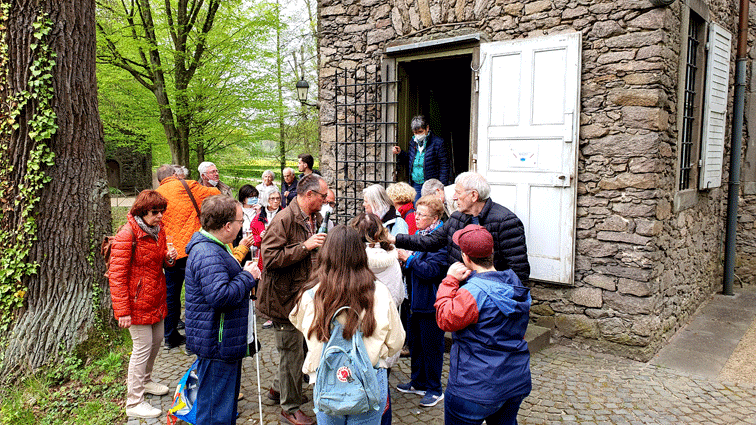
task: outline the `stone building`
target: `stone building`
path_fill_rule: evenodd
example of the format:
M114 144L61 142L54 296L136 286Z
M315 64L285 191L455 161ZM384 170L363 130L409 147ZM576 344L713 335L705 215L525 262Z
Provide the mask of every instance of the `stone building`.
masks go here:
M150 153L141 153L131 147L115 146L115 143L106 143L106 166L108 178L108 185L118 189L127 194L134 194L146 189L151 189L153 185L152 178L152 158Z
M429 116L432 130L450 142L455 174L472 168L485 175L492 184L492 198L515 212L525 224L532 271L532 322L553 329L555 339L642 360L649 359L707 297L721 288L722 263L738 6L735 0L319 0L319 43L321 147L321 170L342 199L339 213L345 217L357 212L363 186L402 179L389 148L395 144L406 147L410 137L409 118L420 113ZM756 151L745 142L737 275L749 282L756 272L754 229L756 213ZM748 117L756 117L755 102L749 102Z

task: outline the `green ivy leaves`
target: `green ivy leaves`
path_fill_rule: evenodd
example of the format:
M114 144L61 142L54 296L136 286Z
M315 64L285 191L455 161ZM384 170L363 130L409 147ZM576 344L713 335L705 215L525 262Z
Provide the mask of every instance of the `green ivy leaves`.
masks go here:
M8 100L8 117L0 121L0 130L6 140L19 128L18 118L25 107L34 112L28 124L28 136L35 144L29 155L24 176L15 191L7 183L12 170L7 161L9 152L7 143L0 145L0 196L6 205L11 195L18 214L15 227L0 228L0 301L0 333L3 339L0 344L3 345L16 312L22 307L27 290L24 284L24 279L39 272L39 263L28 261L29 252L36 241L37 225L34 212L44 185L50 182L51 178L45 171L47 167L54 165L55 155L45 141L51 139L58 129L52 101L54 95L52 71L55 65L55 54L46 42L54 24L44 13L40 13L33 25L35 41L30 45L33 62L30 67L30 76L26 89ZM4 39L0 43L0 67L2 71L1 82L6 83L8 47ZM0 26L5 27L10 5L3 1L1 8ZM6 212L0 210L0 220Z

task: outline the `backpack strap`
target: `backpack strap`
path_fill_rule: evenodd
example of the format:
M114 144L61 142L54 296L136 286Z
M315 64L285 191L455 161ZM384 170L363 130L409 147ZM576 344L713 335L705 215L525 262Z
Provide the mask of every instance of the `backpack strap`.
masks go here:
M179 179L180 183L181 182L185 189L192 203L197 214L198 220L200 216L200 210L196 201L194 197L185 180L183 179Z

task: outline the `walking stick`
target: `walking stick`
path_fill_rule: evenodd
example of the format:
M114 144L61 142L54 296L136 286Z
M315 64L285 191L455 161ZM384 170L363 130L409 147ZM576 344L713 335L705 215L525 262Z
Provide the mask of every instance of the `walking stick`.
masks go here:
M258 349L255 356L256 360L257 390L258 388L258 403L260 414L260 425L264 424L263 418L262 403L261 387L260 382L260 371L259 358L261 349ZM256 346L259 342L257 331L256 319L255 308L255 304L253 301L252 305L253 323L253 333L255 341ZM255 301L257 296L253 295Z

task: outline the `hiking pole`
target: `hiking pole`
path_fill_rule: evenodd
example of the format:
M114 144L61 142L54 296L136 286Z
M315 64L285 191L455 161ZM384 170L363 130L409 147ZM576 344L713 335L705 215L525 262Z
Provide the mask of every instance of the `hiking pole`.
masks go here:
M257 384L258 394L258 403L260 414L260 425L264 425L263 417L262 400L260 380L260 368L259 359L261 348L255 353L256 365ZM259 342L257 331L257 326L255 310L255 304L253 301L252 306L253 306L251 314L253 314L253 331L256 349Z

